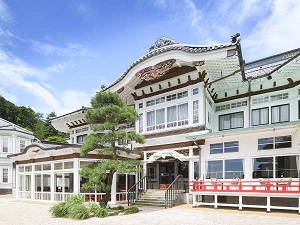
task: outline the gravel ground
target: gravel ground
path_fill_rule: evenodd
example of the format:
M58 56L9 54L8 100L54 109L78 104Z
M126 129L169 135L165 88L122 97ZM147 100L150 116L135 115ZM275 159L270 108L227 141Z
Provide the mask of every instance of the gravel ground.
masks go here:
M162 224L183 225L188 224L199 225L203 224L204 225L248 225L255 224L274 225L278 224L285 225L300 225L300 216L295 212L275 211L277 212L268 213L258 210L247 210L240 212L236 209L216 209L205 207L192 208L191 205L182 205L168 209L148 207L141 207L141 212L136 214L128 215L111 216L104 218L91 218L81 221L57 218L53 218L49 215L48 211L52 204L44 203L35 203L26 201L16 200L10 196L0 196L0 207L1 211L0 222L1 225L47 225L88 224L123 225Z

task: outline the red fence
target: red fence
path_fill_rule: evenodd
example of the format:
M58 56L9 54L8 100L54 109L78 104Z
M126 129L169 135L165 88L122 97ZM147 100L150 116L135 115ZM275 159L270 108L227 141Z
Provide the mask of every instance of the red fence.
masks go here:
M226 179L222 180L218 179L203 180L195 181L190 181L189 184L192 188L191 191L194 192L244 192L267 193L279 193L300 194L300 181L293 180L290 178L283 178L281 179L267 179L251 180L249 181L237 179L231 180Z

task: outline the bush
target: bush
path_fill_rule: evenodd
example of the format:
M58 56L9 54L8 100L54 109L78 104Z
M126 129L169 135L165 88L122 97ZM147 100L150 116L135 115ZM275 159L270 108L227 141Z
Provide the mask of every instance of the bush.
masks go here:
M136 207L131 207L126 209L125 209L123 213L125 214L123 215L130 215L128 214L138 213L139 211L140 210Z
M122 206L116 206L118 207L113 207L108 209L115 211L113 210L118 210L123 211L124 209L124 207Z
M95 212L95 216L99 218L102 218L107 216L108 214L108 210L105 208L103 208L99 207Z
M70 218L79 220L80 219L84 219L88 218L89 214L89 210L81 203L73 203L71 207L70 206L69 214Z
M67 206L66 202L60 202L62 203L58 203L52 206L49 211L51 215L51 216L56 217L63 218L68 217L69 210L68 208L68 204Z
M88 208L90 213L95 214L96 212L100 207L97 203L93 202L89 202L87 205Z
M71 196L71 197L66 200L66 203L70 204L77 203L84 203L85 199L85 196L79 193L77 194L75 194Z

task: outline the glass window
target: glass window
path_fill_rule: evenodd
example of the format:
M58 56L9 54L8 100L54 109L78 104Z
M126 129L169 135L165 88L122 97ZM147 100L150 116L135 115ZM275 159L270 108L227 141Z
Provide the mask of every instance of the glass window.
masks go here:
M8 183L8 168L3 168L2 171L2 182L4 183Z
M224 130L231 129L240 128L244 126L244 116L243 112L236 112L238 113L234 113L225 115L220 115L219 118L219 130Z
M20 152L23 152L25 148L25 141L24 140L20 140Z
M41 171L42 170L42 166L40 165L35 165L35 171Z
M150 100L152 101L147 101L146 104L147 107L155 105L155 100Z
M139 103L139 108L143 108L143 103Z
M54 166L54 170L61 170L62 168L62 163L55 163Z
M48 164L43 164L43 170L48 171L46 170L51 170L51 164L50 163Z
M298 178L297 159L298 156L279 156L275 157L275 163L276 167L275 170L275 174L276 178L287 177L289 177Z
M210 154L219 154L223 153L223 143L218 143L216 144L211 144L210 147Z
M254 158L253 161L253 171L252 178L273 178L273 157L263 157L261 158Z
M184 104L178 105L178 126L180 126L187 125L188 123L188 103L186 103Z
M152 112L147 112L147 131L150 131L155 130L155 111L150 111Z
M177 117L176 106L170 106L172 107L168 107L167 110L167 125L168 129L170 127L176 127L177 125Z
M2 141L3 139L3 143L2 150L4 152L8 152L8 138L3 138Z
M275 137L275 149L282 148L290 148L291 146L291 135L289 135L285 136Z
M285 105L283 105L275 106L271 107L271 119L272 123L288 122L290 120L289 115L289 104Z
M161 98L156 99L155 103L158 104L165 102L165 97L161 97Z
M199 101L197 100L195 101L193 101L193 124L199 123Z
M244 172L243 159L233 159L229 160L225 160L225 179L231 179L240 178L244 178Z
M165 127L165 110L164 108L162 109L156 110L156 129L164 129Z
M73 161L69 161L71 162L64 162L64 169L72 169L73 167Z
M200 167L199 162L194 162L194 180L201 179L200 171Z
M258 150L261 150L274 149L274 147L273 138L264 138L262 139L258 139Z
M233 142L225 142L224 145L224 151L225 153L234 152L238 152L239 150L239 145L237 141Z
M76 137L77 139L77 143L84 143L85 139L87 135L80 135Z
M143 114L139 114L139 133L142 133L143 131Z
M199 93L199 89L198 88L194 88L192 92L193 92L193 95L197 95Z
M208 179L212 178L223 179L223 160L216 160L212 161L207 161L206 164L206 178Z
M254 126L268 124L269 122L269 108L260 108L262 109L258 109L252 110L252 125Z
M178 175L182 175L184 179L185 178L188 178L189 171L188 162L180 162L178 165Z

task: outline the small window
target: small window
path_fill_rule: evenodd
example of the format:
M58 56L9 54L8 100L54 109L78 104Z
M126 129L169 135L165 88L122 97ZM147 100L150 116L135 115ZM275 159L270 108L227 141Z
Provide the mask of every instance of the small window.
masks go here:
M291 146L291 135L287 135L289 136L285 136L275 137L275 149L282 148L290 148Z
M139 108L143 108L143 103L139 103Z
M24 140L20 140L20 152L23 152L25 148L25 141Z
M193 91L193 95L197 95L199 93L199 89L198 88L194 88Z
M2 182L4 183L8 183L8 168L3 168L2 171Z
M261 150L274 149L273 138L265 138L261 139L258 139L258 150Z
M219 154L223 153L223 143L218 143L216 144L211 144L210 147L210 154Z
M225 142L224 145L224 153L234 152L238 152L239 150L239 146L237 141L233 142Z
M8 151L8 138L3 138L3 142L2 151L5 153L9 152Z
M289 104L285 105L283 105L275 106L271 107L271 117L272 123L276 123L287 122L290 120L289 109Z
M87 135L81 135L77 136L77 143L84 143L85 139Z
M269 108L268 107L264 108L256 109L252 110L252 126L262 125L270 123L269 122Z

